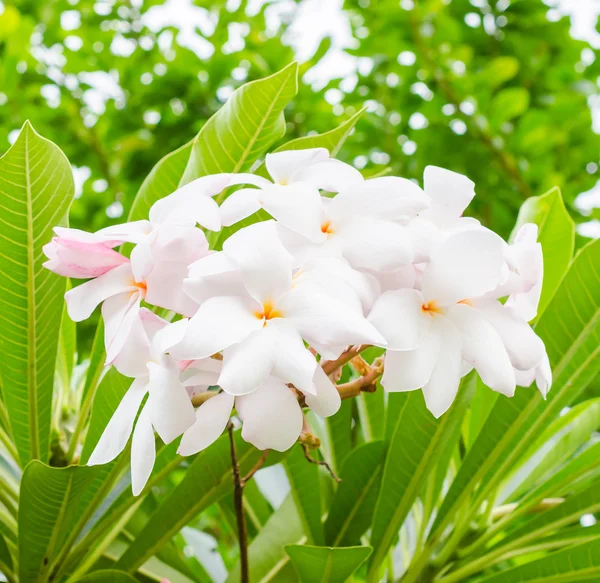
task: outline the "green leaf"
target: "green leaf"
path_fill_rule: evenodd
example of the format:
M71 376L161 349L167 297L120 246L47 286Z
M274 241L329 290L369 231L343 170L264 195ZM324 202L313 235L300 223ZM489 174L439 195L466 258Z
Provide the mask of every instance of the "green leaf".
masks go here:
M520 87L511 87L501 90L496 94L491 103L489 117L492 122L499 125L523 114L529 106L530 97L527 89Z
M600 371L600 346L598 339L600 332L600 275L597 267L600 263L600 240L589 244L579 252L551 302L536 327L537 332L545 342L554 375L554 384L545 403L536 388L518 389L513 399L500 396L475 443L468 453L440 508L432 529L432 539L437 538L449 523L457 508L474 492L478 484L477 496L480 501L507 475L531 442L563 408L571 404Z
M600 575L600 538L595 540L554 553L537 560L524 564L492 576L483 579L481 583L546 583L589 582L596 581Z
M499 393L493 391L483 384L483 383L477 375L475 393L468 413L469 421L465 435L466 444L469 450L475 441L486 421L498 397Z
M319 466L308 461L305 456L300 444L296 444L291 450L284 463L292 492L309 540L319 545L324 544L324 533L321 518L322 510Z
M163 157L153 168L142 184L135 198L128 216L128 221L147 220L151 206L158 200L174 192L178 187L191 154L193 141L191 141Z
M88 368L86 372L85 384L82 393L82 404L88 399L93 399L96 390L103 376L107 371L107 367L105 367L106 353L104 346L104 328L103 319L100 318L95 332L90 355ZM87 410L86 414L90 413Z
M58 343L58 332L62 316L66 279L41 267L46 259L41 248L53 238L52 227L64 224L74 193L74 183L69 163L59 148L36 133L27 121L13 146L0 160L0 309L0 349L3 355L0 367L0 380L13 435L22 467L31 459L48 460L54 375Z
M534 223L538 225L539 231L538 240L542 246L544 269L544 276L543 287L538 310L538 316L542 314L555 293L559 285L568 269L573 256L575 236L575 225L564 205L560 190L556 187L543 195L527 199L521 207L513 234L525 223Z
M193 141L190 156L180 184L184 185L199 177L220 172L238 172L247 170L276 140L282 138L285 132L284 108L297 93L297 63L293 62L269 77L248 83L236 90L220 110L209 119Z
M336 414L326 419L325 422L330 443L330 448L331 461L335 470L339 471L353 447L352 438L353 411L355 404L353 399L342 400L341 406Z
M131 385L132 379L125 377L118 372L115 368L111 368L102 379L94 396L90 422L86 438L81 456L81 463L86 463L97 444L109 421L121 400Z
M600 490L598 483L594 483L585 490L575 495L569 497L563 502L553 508L540 513L533 518L512 529L505 537L492 547L486 557L496 556L504 553L508 550L523 546L544 536L548 535L562 527L578 522L583 514L592 514L600 510Z
M596 398L581 403L557 419L548 427L544 431L522 458L523 463L527 465L527 475L516 490L511 495L511 499L517 499L531 491L534 486L543 482L552 477L556 469L571 457L578 450L588 442L594 433L600 426L600 399ZM518 472L523 465L519 464L514 468L513 473Z
M591 476L593 477L600 472L597 461L600 457L600 443L595 443L567 463L559 470L552 474L549 478L527 493L519 503L518 511L520 512L532 507L546 497L563 495L573 490L573 486L582 477Z
M421 391L390 394L390 401L395 400L401 403L386 458L381 486L374 515L371 538L371 543L375 551L370 559L368 581L375 581L379 567L384 560L412 506L428 478L432 478L432 473L438 462L442 459L447 448L454 445L459 435L459 429L474 392L474 383L463 383L450 410L439 419L434 418L426 408L423 396Z
M199 513L233 491L229 437L224 435L211 446L197 455L187 470L183 479L158 508L135 540L117 563L117 568L133 572L158 550L162 545L187 524ZM258 461L262 453L242 440L238 430L235 437L236 447L241 474L246 475Z
M510 80L518 73L520 66L519 60L512 56L501 56L490 60L479 74L480 80L485 84L486 90L495 88Z
M378 388L374 393L361 393L356 399L356 403L360 420L361 429L363 433L365 441L371 441L384 439L385 435L385 424L381 423L381 419L385 419L386 405L386 396L384 391L379 383Z
M291 560L300 578L301 583L344 583L360 566L371 554L373 548L360 546L348 547L339 547L335 548L300 545L287 545L285 549Z
M363 107L362 109L333 129L322 134L318 134L297 138L286 143L276 149L275 152L313 148L326 148L332 157L336 155L360 118L367 108Z
M38 461L32 461L25 469L21 484L18 524L19 532L19 579L21 583L44 583L52 578L53 561L63 552L65 542L77 534L74 529L83 527L82 518L89 514L89 508L101 486L101 481L96 479L106 471L103 467L87 467L71 466L67 468L51 468Z
M289 565L289 559L285 552L285 546L304 541L303 526L292 495L290 493L250 545L248 551L250 582L255 583L277 583L281 582L294 583L297 579L293 570ZM231 571L225 583L238 583L240 579L240 568L238 563Z
M76 361L76 325L74 321L69 318L65 302L61 319L55 376L56 380L64 394L67 395L71 389L71 378Z
M12 573L13 567L13 559L4 537L5 536L0 535L0 572L3 572L5 574Z
M383 441L374 441L358 447L349 454L344 463L340 474L341 482L333 498L325 524L325 537L326 543L335 546L352 546L360 543L360 538L366 531L370 525L380 487L384 461L387 448L387 443Z
M122 571L110 570L103 570L101 571L97 571L78 579L76 583L134 583L137 581L132 576Z

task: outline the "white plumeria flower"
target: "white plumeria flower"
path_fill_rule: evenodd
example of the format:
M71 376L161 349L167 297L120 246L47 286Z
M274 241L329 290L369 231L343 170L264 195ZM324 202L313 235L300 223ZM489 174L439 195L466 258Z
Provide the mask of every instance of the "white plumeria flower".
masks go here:
M287 450L296 442L302 430L303 422L302 410L296 393L276 377L268 376L257 389L246 395L235 396L222 392L204 402L196 411L196 421L184 434L177 452L182 455L192 455L211 445L223 432L229 420L234 406L243 423L242 428L242 438L260 449ZM313 378L313 394L307 393L305 397L306 404L319 416L326 417L334 414L339 408L341 403L340 396L335 386L318 365ZM185 381L186 385L193 385L195 389L206 390L209 386L217 384L222 363L216 360L206 359L193 364L188 370L192 375Z
M416 261L427 261L432 253L448 236L457 231L475 229L481 226L476 219L462 216L475 195L474 184L470 179L463 175L435 166L427 166L424 171L424 191L429 201L428 208L421 212L410 225L410 230L415 242Z
M173 310L185 315L192 315L196 310L198 305L184 293L182 283L187 274L187 265L175 260L171 261L166 260L154 265L150 274L141 281L135 279L129 260L98 277L69 290L65 295L69 317L76 322L82 321L90 317L95 308L102 302L102 314L105 324L105 342L107 357L106 363L111 364L124 347L132 328L133 323L139 316L141 301L144 300L154 305Z
M137 244L131 254L132 271L137 280L142 280L150 274L155 263L165 261L177 261L186 267L195 260L208 252L208 244L203 232L196 228L196 224L212 231L219 231L221 227L221 218L218 205L212 197L218 194L229 186L245 183L254 179L253 175L224 173L200 177L154 203L149 212L149 220L143 220L111 226L97 232L96 236Z
M303 339L310 343L314 342L326 347L362 343L385 344L384 339L362 315L312 286L293 286L292 259L283 247L277 236L275 224L270 221L256 224L241 230L227 240L223 247L227 260L236 262L243 287L233 277L229 293L207 299L189 321L183 341L172 348L171 353L182 359L201 359L223 350L224 365L218 384L231 395L242 395L252 392L271 374L307 393L313 392L313 378L317 363L313 355L304 346ZM193 290L188 286L187 290L193 297Z
M504 262L504 242L490 230L477 230L456 233L450 237L436 251L423 271L420 290L408 289L385 292L375 303L369 319L387 340L388 346L382 384L387 391L407 391L422 388L428 409L437 417L446 411L454 400L463 370L463 360L476 369L485 383L493 389L511 397L515 389L515 377L510 359L499 334L491 324L470 305L471 298L476 298L495 288L505 275Z
M523 225L517 232L513 243L507 247L506 258L510 273L509 278L516 280L514 288L508 292L510 296L506 304L512 307L527 321L531 321L536 317L543 284L543 256L541 244L537 242L538 228L536 224L529 223Z
M394 270L411 263L414 257L412 239L407 229L410 219L427 206L427 200L421 189L411 181L397 177L381 177L364 181L346 188L332 199L320 197L318 209L311 208L311 215L306 217L310 227L300 234L293 224L282 218L278 219L280 234L286 247L299 265L314 257L327 256L344 257L354 268L374 272Z
M138 495L143 489L151 473L156 457L154 431L167 444L182 434L195 423L195 413L189 395L180 379L180 368L178 362L163 353L160 333L170 324L143 308L135 325L137 330L130 336L134 341L129 345L127 354L121 354L115 365L119 371L130 375L135 373L135 379L112 416L88 461L88 466L109 463L123 451L133 431L131 451L131 473L133 494ZM133 430L136 417L146 394L147 398Z
M257 188L247 188L236 191L227 198L220 207L223 226L230 226L246 218L263 208L274 218L283 222L295 231L309 237L313 234L313 219L319 214L320 204L319 188L332 192L338 192L349 185L362 182L363 178L359 171L347 164L329 157L328 151L323 148L293 150L267 154L265 164L273 182L255 175L253 183Z

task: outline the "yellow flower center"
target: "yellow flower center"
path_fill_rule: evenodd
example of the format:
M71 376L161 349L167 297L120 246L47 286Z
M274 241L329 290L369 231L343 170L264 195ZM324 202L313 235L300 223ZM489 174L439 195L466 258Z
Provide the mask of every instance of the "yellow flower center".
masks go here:
M284 317L279 310L275 309L271 301L266 301L262 307L262 311L259 310L254 313L255 317L262 320L263 319L266 321L271 319Z
M439 307L435 301L430 301L432 302L423 303L421 307L422 312L426 313L432 316L436 314L442 314L443 312L442 308Z

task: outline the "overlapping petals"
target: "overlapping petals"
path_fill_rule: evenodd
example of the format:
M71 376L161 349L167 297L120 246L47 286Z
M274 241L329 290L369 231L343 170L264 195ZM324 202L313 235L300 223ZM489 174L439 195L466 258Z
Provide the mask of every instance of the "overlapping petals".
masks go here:
M121 453L131 438L131 470L134 495L144 490L156 458L155 433L165 444L180 438L178 453L191 456L211 445L224 431L233 415L241 423L241 437L259 449L287 450L306 429L304 407L325 418L338 412L343 392L325 371L324 361L334 361L350 347L372 345L386 349L381 382L386 391L422 391L428 409L438 417L451 407L463 376L474 369L489 388L510 397L517 387L535 384L545 397L553 379L545 347L528 322L536 317L543 281L543 259L535 225L523 224L510 245L464 213L475 194L474 185L466 176L432 166L425 168L423 189L410 180L391 176L365 179L355 168L330 157L326 149L316 148L266 154L265 168L271 179L255 174L217 174L195 179L152 205L147 219L112 226L92 234L58 227L55 238L44 247L47 268L63 276L88 280L66 292L67 311L74 321L86 320L100 304L104 320L107 363L133 380L87 462L91 465L109 462ZM263 209L272 219L239 228L238 223ZM232 236L206 235L234 225ZM163 308L166 320L155 314L150 308ZM209 239L220 242L216 249L209 249ZM116 249L127 242L127 255Z

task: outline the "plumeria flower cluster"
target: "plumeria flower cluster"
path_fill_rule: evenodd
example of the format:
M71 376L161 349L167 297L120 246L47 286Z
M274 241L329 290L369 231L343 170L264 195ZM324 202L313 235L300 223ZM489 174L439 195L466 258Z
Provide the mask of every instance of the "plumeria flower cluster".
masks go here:
M133 380L87 463L92 465L110 462L123 451L131 436L132 486L136 495L144 488L156 459L155 433L167 444L180 437L179 454L192 456L219 438L234 412L242 424L242 438L261 449L287 450L297 441L305 426L303 407L324 418L337 412L342 398L333 378L340 372L323 364L340 361L340 355L373 345L386 349L381 385L388 391L422 390L428 409L438 418L452 405L462 377L475 368L487 387L511 397L517 385L528 386L535 382L544 396L551 386L551 372L544 344L528 324L536 315L543 275L542 255L535 224L524 224L511 245L475 220L461 216L475 194L473 182L461 175L436 167L425 168L423 189L410 180L389 176L365 180L356 169L330 157L324 148L268 153L264 164L271 180L255 174L219 174L199 178L153 204L147 220L117 225L91 233L61 227L45 249L47 268L66 277L89 279L66 293L67 311L74 321L85 320L100 303L105 324L106 363ZM206 231L219 232L224 227L233 227L219 250L210 250ZM272 218L237 229L262 209ZM237 187L219 207L214 196ZM128 258L116 249L124 243L134 244ZM166 320L150 308L161 308Z

